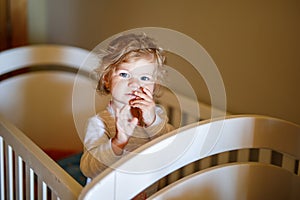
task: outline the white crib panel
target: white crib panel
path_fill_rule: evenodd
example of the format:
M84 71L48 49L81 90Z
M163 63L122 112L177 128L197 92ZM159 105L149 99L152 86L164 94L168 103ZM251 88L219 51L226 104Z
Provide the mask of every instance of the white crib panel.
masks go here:
M85 199L91 199L91 200L100 198L105 197L104 199L117 199L116 196L116 183L115 185L116 177L116 173L112 173L108 174L106 173L110 171L108 171L106 170L98 176L101 180L101 177L106 175L107 178L102 180L98 182L96 187L89 187L91 186L91 182L82 189L89 190L89 192L85 197ZM100 194L97 190L99 189L97 187L103 188L103 192L102 190ZM129 185L132 179L128 179L127 182Z
M4 162L6 166L3 170L7 172L6 179L6 185L3 192L7 199L15 199L14 195L19 190L15 190L16 184L17 181L14 181L14 170L17 170L13 167L18 165L16 161L14 164L14 156L19 156L24 158L26 177L26 199L35 199L47 195L47 187L52 190L64 199L73 199L77 197L81 191L82 187L65 171L61 168L52 160L38 147L34 143L12 124L0 117L0 128L1 138L4 138L5 150L6 154L4 156L6 160ZM42 193L38 192L38 196L35 196L35 190L37 182L35 180L36 177L47 185L46 189L42 190L46 186L41 183L37 189L41 189ZM15 196L23 195L24 194L19 194ZM15 174L17 177L18 173Z
M300 198L300 193L299 189L300 185L300 179L294 175L283 169L275 166L258 163L232 163L230 164L214 167L194 174L188 177L186 177L172 185L170 185L149 198L149 199L162 200L173 199L171 200L187 199L224 200L255 199L288 199L295 200Z
M272 118L268 118L261 116L254 117L248 116L243 117L237 117L229 118L228 121L230 123L224 123L224 127L222 129L222 133L218 139L211 153L217 153L226 150L230 150L261 147L262 148L272 148L278 151L293 155L298 159L300 156L300 146L297 144L300 144L300 132L299 125L294 124L281 120ZM283 134L285 135L283 138Z
M1 78L0 91L0 114L13 123L23 131L42 148L52 150L67 150L77 152L82 151L82 143L78 137L72 114L72 96L73 86L77 71L90 52L80 48L61 45L27 45L29 46L20 47L0 52L0 72ZM72 137L74 141L67 146L59 142L67 140ZM4 74L14 72L6 80ZM20 74L16 74L15 70L21 70ZM56 140L52 138L64 138L61 140ZM95 91L91 85L91 90ZM85 77L88 81L90 78Z
M131 198L148 186L168 174L196 160L200 159L200 163L204 163L206 159L211 159L210 156L219 154L225 152L233 151L242 149L241 157L238 156L237 160L245 157L249 157L249 148L262 148L271 149L291 155L296 159L300 159L300 130L299 126L280 120L256 116L240 116L226 119L223 123L219 121L214 121L210 123L204 123L196 124L180 129L178 133L175 131L163 136L157 140L148 143L137 150L138 154L133 157L130 157L117 163L114 167L118 167L119 170L111 171L109 175L115 174L114 182L115 186L114 193L121 198ZM96 177L82 193L79 199L89 199L84 197L85 192L89 193L88 190L93 188L94 195L101 195L104 190L100 184L110 178L101 175L101 178ZM216 136L214 132L207 134L210 127L216 125L222 125L221 134ZM159 153L155 156L144 156L153 153L151 154ZM171 157L175 155L180 155L175 159ZM207 165L213 163L207 160ZM172 144L177 148L172 148ZM130 179L130 184L127 183Z
M47 90L48 94L53 85L57 86L52 93L58 95L57 91L63 91L60 96L65 97L62 101L62 111L68 111L65 105L72 105L71 101L68 102L63 100L71 97L73 86L73 81L76 74L76 71L89 54L89 51L80 48L58 45L31 45L0 52L0 75L24 68L30 67L30 70L37 70L40 66L44 70L51 70L38 73L29 74L10 78L1 82L3 97L4 101L1 101L1 111L7 118L18 119L14 121L22 122L19 127L25 127L23 122L25 110L27 109L27 113L31 113L29 118L32 120L34 115L29 106L35 105L26 102L37 99L36 97L45 92L34 94L29 98L27 93L26 98L8 98L11 97L18 97L24 95L24 87L30 87L27 91L34 91L29 89L42 87L40 84L33 83L31 78L34 77L37 83L44 83L48 81ZM51 199L59 199L58 195L62 195L63 199L76 198L81 190L81 186L55 163L32 142L10 124L1 117L0 122L0 146L1 150L0 159L0 186L0 199L20 199L24 198L29 199L46 198L48 187L51 191ZM70 108L70 115L64 114L63 117L70 116L64 124L63 129L59 128L64 134L71 133L75 129ZM64 145L59 145L70 150L70 145L73 145L72 149L81 150L82 146L76 134L75 137L71 134L73 139L77 139L77 144L75 141L67 147ZM57 140L54 142L47 139L44 148L57 148ZM56 66L69 67L67 71L73 72L73 74L67 73L63 70L54 72L52 68ZM33 124L27 124L29 128L46 127L35 123L42 118L38 115ZM37 142L41 137L41 132L32 133L32 129L27 128L29 135L33 133L33 137ZM40 185L41 191L37 196L34 196L37 185ZM17 81L28 77L27 84ZM17 106L19 108L17 118L14 114ZM7 148L7 144L12 146L12 153ZM53 99L45 97L50 101L48 105L52 105ZM12 161L8 160L8 154L12 154ZM21 182L26 185L23 192ZM42 129L43 135L49 130ZM57 133L58 128L50 133ZM41 79L38 78L34 75L41 75ZM47 69L43 67L47 66L46 65L51 67ZM39 181L34 181L37 176ZM43 76L48 72L49 76ZM68 85L68 90L64 87ZM57 117L57 112L53 115ZM36 110L44 109L44 107ZM15 179L10 178L15 176ZM15 168L12 168L13 164Z
M89 51L80 48L68 46L58 45L52 45L46 44L48 45L34 45L21 47L8 50L1 52L0 57L1 62L0 63L0 75L20 68L20 66L28 66L48 64L53 64L64 65L76 68L83 62L87 55L88 55Z

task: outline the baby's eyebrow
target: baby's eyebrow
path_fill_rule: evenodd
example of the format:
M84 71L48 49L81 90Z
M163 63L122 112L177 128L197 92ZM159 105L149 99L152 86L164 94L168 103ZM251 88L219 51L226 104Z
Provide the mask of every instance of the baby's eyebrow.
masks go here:
M119 67L116 68L116 70L126 70L126 69L119 66Z
M122 68L117 68L116 71L122 71L120 70L124 71L129 72L129 70Z

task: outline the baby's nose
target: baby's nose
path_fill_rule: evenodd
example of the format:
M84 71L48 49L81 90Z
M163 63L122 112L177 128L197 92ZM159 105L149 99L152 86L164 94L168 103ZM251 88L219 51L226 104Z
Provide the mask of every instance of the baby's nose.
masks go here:
M129 84L128 82L129 87L133 89L134 90L138 89L140 87L140 83L138 79L133 77L131 79L130 77Z

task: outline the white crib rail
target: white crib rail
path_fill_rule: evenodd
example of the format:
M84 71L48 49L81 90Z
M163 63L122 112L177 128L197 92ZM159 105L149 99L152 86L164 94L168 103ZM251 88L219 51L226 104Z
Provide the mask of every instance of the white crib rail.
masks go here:
M209 168L223 165L227 163L250 162L254 162L272 166L279 167L298 180L300 179L300 168L299 164L300 154L300 126L282 120L261 116L236 116L227 118L222 126L221 133L213 146L205 146L211 139L215 139L213 132L208 132L206 129L223 122L219 120L194 124L179 130L171 132L137 149L136 154L121 160L98 176L88 185L83 190L79 198L84 200L97 198L112 199L124 199L133 197L155 182L167 177L167 184L162 187L171 184L185 177ZM188 146L184 146L185 141L193 141ZM170 160L175 155L176 159ZM170 148L165 145L171 144ZM296 194L300 197L300 192Z
M49 157L34 143L24 134L12 124L0 116L0 195L1 200L9 199L10 200L16 199L20 200L25 199L63 199L61 200L70 199L76 199L83 187Z

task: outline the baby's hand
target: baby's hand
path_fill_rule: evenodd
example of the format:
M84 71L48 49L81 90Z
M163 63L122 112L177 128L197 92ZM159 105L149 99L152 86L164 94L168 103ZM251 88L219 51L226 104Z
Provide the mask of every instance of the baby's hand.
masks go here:
M118 143L126 145L136 126L138 121L137 118L133 118L130 113L130 107L129 105L125 105L121 110L117 109L116 112L116 124L117 132L115 138L116 139Z
M133 93L137 98L131 100L130 102L130 106L134 108L138 108L142 111L142 115L143 121L146 126L150 126L155 120L155 102L154 102L152 93L147 89L141 87L141 91L134 91Z

